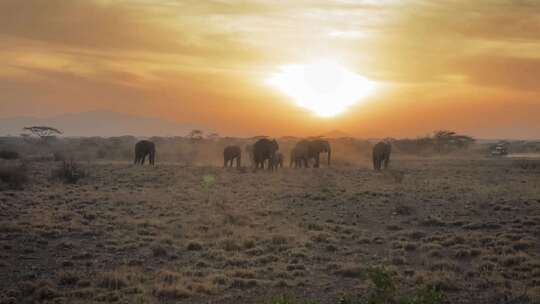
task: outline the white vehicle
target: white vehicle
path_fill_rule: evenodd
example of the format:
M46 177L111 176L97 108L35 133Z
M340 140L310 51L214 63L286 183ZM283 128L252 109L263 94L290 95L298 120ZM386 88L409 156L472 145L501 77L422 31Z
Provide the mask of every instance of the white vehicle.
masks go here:
M506 145L502 144L497 144L496 146L491 149L491 155L494 156L504 156L508 155L508 150Z

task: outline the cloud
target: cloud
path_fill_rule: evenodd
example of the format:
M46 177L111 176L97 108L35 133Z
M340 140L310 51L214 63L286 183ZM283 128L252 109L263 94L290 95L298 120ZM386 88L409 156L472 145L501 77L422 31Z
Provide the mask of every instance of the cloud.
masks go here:
M127 48L133 49L158 48L169 46L171 42L164 41L159 29L150 21L139 17L136 11L111 3L106 4L94 1L46 0L29 0L25 1L11 0L0 1L0 34L26 39L42 41L47 43L86 48L97 48L104 49Z
M540 58L536 59L524 58L518 58L498 56L487 56L475 56L460 59L458 63L460 71L466 75L474 84L491 87L501 87L510 90L524 90L540 92L539 82L540 76Z
M412 100L417 101L417 116L421 116L443 97L482 102L486 110L490 105L478 92L500 100L504 98L519 103L537 98L539 89L536 84L540 71L539 2L531 0L444 0L438 1L416 0L340 0L256 1L208 0L1 0L0 6L0 79L3 93L0 98L1 114L25 112L21 104L31 105L36 112L77 110L90 110L92 105L118 110L136 102L136 111L146 111L179 119L192 116L217 129L220 123L229 126L234 123L281 129L284 120L295 121L295 128L305 130L318 125L281 96L262 85L265 77L283 65L330 58L340 61L353 71L384 84L384 88L395 89L389 97L379 92L379 107L370 102L358 108L369 113L368 107L380 109L380 118L387 114L413 117L388 110L400 108L390 102L414 107Z

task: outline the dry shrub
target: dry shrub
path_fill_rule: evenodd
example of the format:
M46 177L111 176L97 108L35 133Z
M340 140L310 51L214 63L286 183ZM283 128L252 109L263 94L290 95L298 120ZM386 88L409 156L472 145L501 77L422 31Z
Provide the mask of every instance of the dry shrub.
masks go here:
M112 272L114 273L105 273L101 275L98 281L97 285L98 287L113 290L118 290L123 288L127 286L128 285L128 281L126 277L118 273Z
M192 251L199 251L203 249L203 247L200 243L193 241L187 245L187 250Z
M452 292L457 291L461 288L458 285L459 279L458 281L453 273L446 271L435 271L433 272L428 272L421 275L417 277L417 283L425 284L427 287L446 292Z
M78 283L80 279L80 275L75 272L69 271L65 271L67 272L63 272L58 275L58 281L60 285L65 286L72 286Z
M156 244L151 248L152 252L152 255L155 257L167 257L168 254L166 248L158 244Z
M532 303L540 303L540 286L535 286L537 287L533 287L527 290L527 296L529 300Z
M526 159L522 159L514 161L514 166L515 166L524 170L536 170L540 169L540 161L536 160Z
M22 190L26 184L28 184L29 180L27 167L23 164L19 165L5 165L0 168L0 191L2 188L6 188L10 190ZM2 187L3 183L6 186Z
M76 184L81 178L85 178L88 174L80 167L81 166L72 160L70 161L63 161L61 165L56 169L52 172L53 177L62 181L67 184Z
M348 278L360 278L363 274L365 270L362 267L354 265L344 265L334 272L335 275Z
M65 154L62 152L57 151L53 152L53 157L54 161L65 161L66 159Z
M164 284L168 284L170 285L175 284L180 281L181 276L179 273L170 271L162 271L158 273L157 278L160 283Z
M172 300L179 300L188 298L192 295L189 291L182 287L178 286L160 285L162 286L157 286L153 289L152 294L156 297L163 301Z

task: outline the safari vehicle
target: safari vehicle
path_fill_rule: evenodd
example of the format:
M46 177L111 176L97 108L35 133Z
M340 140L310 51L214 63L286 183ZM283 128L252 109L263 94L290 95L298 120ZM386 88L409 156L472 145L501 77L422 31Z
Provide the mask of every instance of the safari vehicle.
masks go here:
M492 147L490 152L491 156L504 156L508 155L508 145L505 143L498 143L498 144Z

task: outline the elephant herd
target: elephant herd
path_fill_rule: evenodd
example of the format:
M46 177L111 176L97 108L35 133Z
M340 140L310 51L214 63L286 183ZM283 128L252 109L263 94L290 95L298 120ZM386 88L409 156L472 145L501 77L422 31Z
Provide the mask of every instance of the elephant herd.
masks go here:
M314 160L313 168L318 168L320 165L320 153L327 153L327 163L330 167L331 159L331 148L330 144L327 140L319 139L308 140L306 139L298 142L293 148L290 153L290 162L289 166L292 168L309 168L310 161ZM279 150L279 145L275 139L262 138L252 145L247 145L244 150L255 169L264 169L265 165L270 170L275 170L283 166L284 158L283 154ZM392 147L389 141L381 141L374 146L372 152L373 166L374 170L379 171L384 167L386 169L389 164ZM155 162L156 150L154 142L146 140L141 140L135 146L135 164L144 165L147 155L152 166ZM236 161L236 167L241 168L242 149L239 146L234 145L225 147L223 153L224 163L224 167L232 167Z

